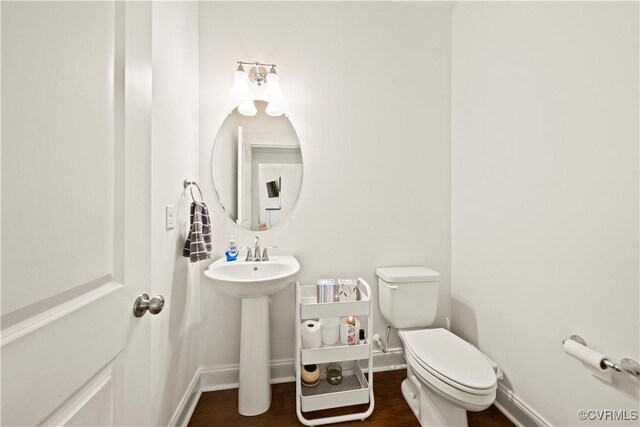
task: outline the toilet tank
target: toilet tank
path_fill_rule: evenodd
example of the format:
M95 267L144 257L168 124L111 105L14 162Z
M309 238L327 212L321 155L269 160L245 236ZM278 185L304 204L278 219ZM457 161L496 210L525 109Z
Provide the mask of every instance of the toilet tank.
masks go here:
M378 277L378 298L380 311L388 323L397 329L424 327L430 326L434 321L437 309L440 274L433 270L423 266L381 267L375 270Z

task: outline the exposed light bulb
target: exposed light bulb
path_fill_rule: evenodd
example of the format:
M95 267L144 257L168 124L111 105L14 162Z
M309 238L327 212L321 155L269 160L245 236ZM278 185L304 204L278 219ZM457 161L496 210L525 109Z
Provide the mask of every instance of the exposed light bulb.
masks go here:
M257 111L257 109L255 105L253 100L249 99L241 103L238 107L238 109L239 113L245 116L252 116L256 115Z
M273 102L269 102L266 108L266 112L269 116L273 116L275 117L280 116L284 113L283 112L280 107Z
M247 75L241 65L237 69L234 74L234 83L232 87L230 92L233 97L242 100L252 99L252 94L248 84L248 80Z
M270 103L276 101L276 102L282 100L284 96L279 84L279 76L276 74L273 68L266 77L267 82L264 94L264 98Z

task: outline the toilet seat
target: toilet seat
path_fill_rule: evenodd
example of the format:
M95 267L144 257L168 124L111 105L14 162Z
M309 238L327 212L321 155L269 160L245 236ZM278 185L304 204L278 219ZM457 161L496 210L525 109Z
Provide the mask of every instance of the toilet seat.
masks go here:
M491 405L495 399L497 384L496 377L492 367L485 356L475 347L445 329L425 329L421 330L399 331L405 348L405 356L412 372L420 379L422 383L441 396L452 400L467 410L476 411L482 410Z

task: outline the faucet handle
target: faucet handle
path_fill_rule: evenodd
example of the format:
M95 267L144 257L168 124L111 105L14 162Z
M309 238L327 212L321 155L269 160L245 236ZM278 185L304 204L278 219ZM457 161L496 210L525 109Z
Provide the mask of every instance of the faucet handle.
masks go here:
M269 261L268 250L269 249L273 249L278 247L276 246L268 246L263 249L262 257L262 261Z
M244 246L239 249L247 249L247 254L245 260L245 262L252 261L252 248L248 246Z

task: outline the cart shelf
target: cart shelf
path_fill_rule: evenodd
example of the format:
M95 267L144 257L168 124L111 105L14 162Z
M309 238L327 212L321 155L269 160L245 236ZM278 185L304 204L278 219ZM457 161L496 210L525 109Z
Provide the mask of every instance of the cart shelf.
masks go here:
M342 382L338 385L333 385L328 382L324 375L320 380L319 384L314 387L302 387L301 402L303 411L305 412L369 403L369 384L362 371L357 361L353 370L344 374Z
M369 344L346 345L338 344L340 345L324 346L320 348L312 349L301 349L301 365L324 363L336 361L344 361L364 359L368 359L370 347Z

